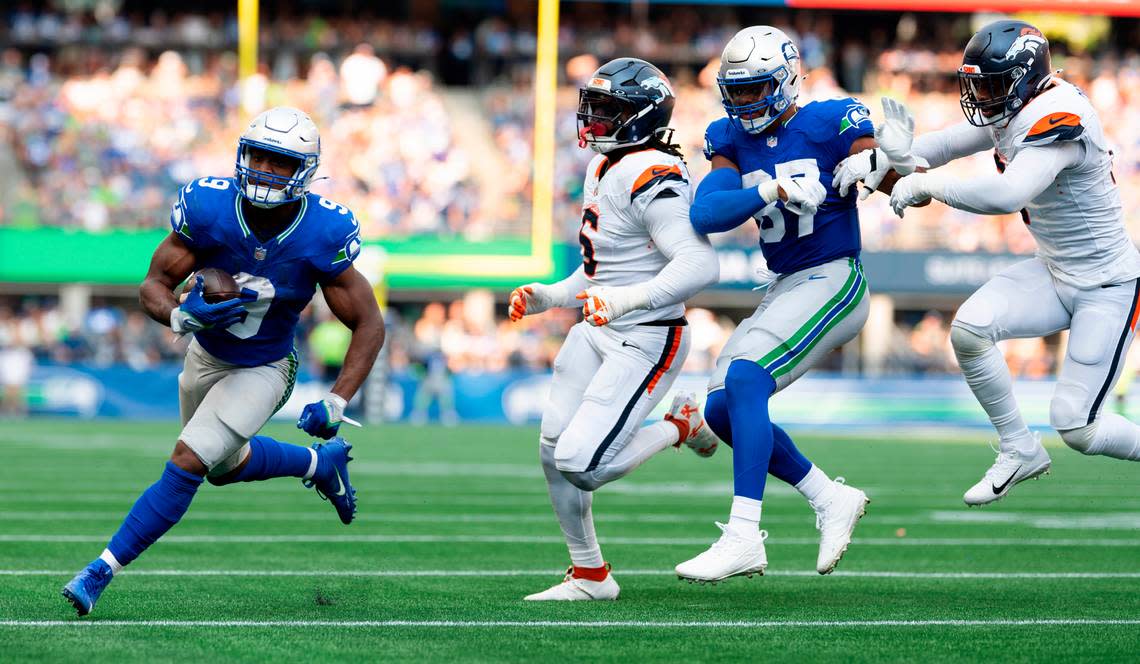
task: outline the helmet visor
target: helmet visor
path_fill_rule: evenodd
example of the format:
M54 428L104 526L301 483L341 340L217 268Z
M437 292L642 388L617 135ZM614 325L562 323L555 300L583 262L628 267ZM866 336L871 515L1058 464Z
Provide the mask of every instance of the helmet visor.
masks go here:
M981 72L979 67L971 65L963 65L958 72L961 106L968 120L976 126L984 126L996 123L1014 114L1020 104L1011 105L1011 101L1015 99L1020 100L1016 93L1016 87L1026 73L1024 68L1016 66L1001 72L991 73Z

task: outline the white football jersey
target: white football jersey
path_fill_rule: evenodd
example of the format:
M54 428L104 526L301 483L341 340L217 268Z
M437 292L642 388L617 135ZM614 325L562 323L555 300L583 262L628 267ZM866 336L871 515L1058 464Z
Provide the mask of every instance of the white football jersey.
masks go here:
M1079 164L1062 170L1053 183L1029 203L1023 213L1026 223L1038 246L1038 255L1057 279L1079 288L1088 288L1109 283L1120 283L1140 276L1140 254L1131 240L1124 225L1121 200L1112 171L1112 154L1098 117L1088 100L1074 85L1055 78L1055 83L1025 106L1005 128L990 128L999 160L1009 163L1021 149L1047 145L1059 141L1074 141L1082 144L1084 157Z
M583 217L579 238L585 274L593 286L628 286L643 283L655 277L669 261L655 246L643 217L648 204L664 190L672 189L687 202L692 201L692 187L686 165L681 158L655 149L646 149L627 154L612 165L607 155L597 155L589 164L583 190ZM684 315L683 302L659 309L634 311L611 323L610 327L626 327L640 323L678 318Z

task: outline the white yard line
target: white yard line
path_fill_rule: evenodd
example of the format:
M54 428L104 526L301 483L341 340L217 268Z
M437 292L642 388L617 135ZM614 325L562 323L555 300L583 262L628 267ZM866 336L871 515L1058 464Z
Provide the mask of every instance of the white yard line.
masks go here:
M398 577L517 577L558 576L565 573L565 569L529 570L515 569L479 570L473 569L437 570L248 570L214 569L185 570L169 569L130 569L125 573L129 576L225 577ZM1140 572L933 572L911 571L842 571L833 573L832 577L923 579L1031 579L1035 580L1058 579L1140 579ZM70 577L76 570L0 569L0 576L51 576ZM674 570L620 569L615 572L615 576L675 576ZM786 577L818 577L819 573L809 570L766 571L765 576Z
M645 621L631 620L597 621L490 620L482 621L445 620L431 621L407 620L365 620L355 621L315 620L291 620L269 621L239 620L10 620L0 621L0 627L28 628L33 627L55 628L60 627L96 628L105 627L197 627L308 628L319 627L342 628L381 628L404 627L433 628L549 628L575 627L630 628L769 628L922 627L938 626L953 627L1036 626L1076 627L1085 626L1117 626L1140 625L1140 619L1087 619L1064 618L1060 619L985 619L847 620L841 621L813 620L741 621Z
M299 535L167 535L161 539L166 544L208 543L225 544L294 543L482 543L564 544L563 537L542 535L447 535L393 534L357 535ZM1140 539L1105 538L965 538L869 537L854 539L853 544L859 546L967 546L1060 547L1140 547ZM708 537L602 537L600 543L615 545L686 546L707 545L713 540ZM106 543L107 534L81 535L0 534L0 542L11 543ZM798 545L818 545L819 539L812 537L772 537L767 541L771 544Z

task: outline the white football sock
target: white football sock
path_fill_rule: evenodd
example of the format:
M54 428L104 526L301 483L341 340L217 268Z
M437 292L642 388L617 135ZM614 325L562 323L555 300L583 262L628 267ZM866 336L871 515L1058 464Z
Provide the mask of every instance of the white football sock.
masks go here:
M629 443L624 447L609 461L593 472L592 476L602 485L627 475L657 453L678 442L679 432L677 426L667 421L662 421L640 429Z
M555 466L553 441L543 439L540 445L540 454L552 504L567 543L572 563L576 566L590 568L602 567L604 563L597 539L592 516L592 492L583 491L569 482Z
M309 448L311 456L311 462L309 467L302 479L305 480L310 480L314 475L318 465L318 457L315 449Z
M762 501L740 496L734 496L732 504L728 526L735 534L742 537L755 538L759 537L759 524L762 512Z
M1140 461L1140 426L1117 414L1104 412L1097 418L1097 428L1094 440L1090 448L1090 453L1102 455L1118 459Z
M974 337L967 343L955 343L954 349L961 370L969 386L999 434L999 447L1003 452L1016 451L1023 454L1031 454L1038 444L1037 440L1031 435L1022 417L1012 389L1012 380L1004 357L993 343L961 327L952 330L952 334L960 339L965 334Z
M821 470L813 464L807 474L795 487L809 502L813 509L818 510L829 502L835 490L835 483Z
M113 576L118 574L123 568L123 567L115 557L108 549L104 549L99 558L109 565L112 571Z

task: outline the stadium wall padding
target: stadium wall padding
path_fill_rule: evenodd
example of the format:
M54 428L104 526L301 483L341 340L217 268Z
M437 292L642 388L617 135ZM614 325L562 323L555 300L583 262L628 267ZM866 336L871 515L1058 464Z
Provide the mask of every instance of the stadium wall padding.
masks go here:
M773 420L795 426L852 428L895 426L988 426L987 420L963 381L957 376L869 378L849 378L815 373L780 393L772 403ZM169 420L175 427L178 419L177 378L180 366L172 365L138 372L123 366L103 367L70 365L36 367L27 390L32 415L143 420ZM537 425L548 393L550 374L521 370L496 373L466 373L452 376L453 401L460 422ZM1053 380L1025 381L1016 383L1017 398L1031 426L1047 426ZM421 378L407 372L394 375L385 399L386 420L409 420ZM305 404L319 399L329 388L302 372L291 398L276 417L284 421L296 419ZM672 388L704 394L708 377L689 373L681 377ZM430 421L440 417L439 403L433 403L426 413ZM672 394L666 394L653 418L662 416Z

